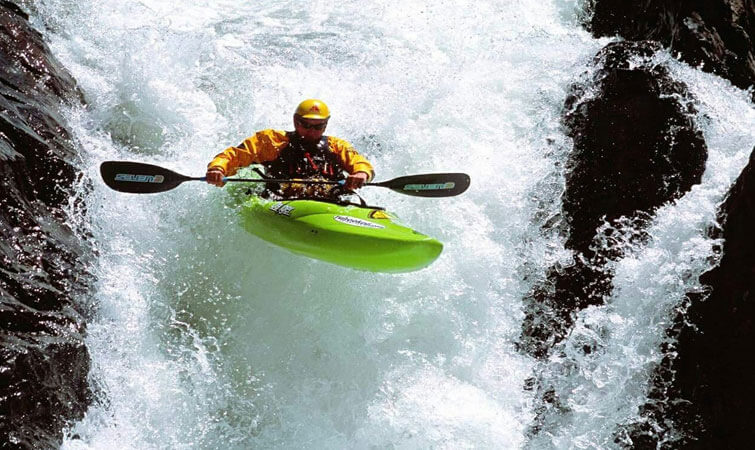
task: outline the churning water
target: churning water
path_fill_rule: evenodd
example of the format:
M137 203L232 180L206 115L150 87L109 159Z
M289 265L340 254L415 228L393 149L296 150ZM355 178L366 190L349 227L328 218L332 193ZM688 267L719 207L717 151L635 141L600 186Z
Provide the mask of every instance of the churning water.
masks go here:
M99 396L86 418L72 427L63 448L591 448L612 446L616 425L632 420L643 401L665 328L686 291L696 288L696 278L710 263L712 241L704 234L722 197L743 166L755 141L755 115L746 94L723 81L667 58L673 75L690 85L710 152L704 182L675 204L662 208L650 229L652 241L616 263L615 290L605 306L584 310L560 353L547 361L537 361L515 350L523 319L522 298L553 262L570 258L559 235L541 231L560 211L564 163L571 146L559 123L566 92L607 40L595 40L579 27L580 5L573 0L307 2L207 0L181 3L155 0L43 0L31 6L54 51L79 81L89 106L69 113L84 167L96 183L87 197L99 254L94 316L87 340L93 363L90 379ZM198 177L214 154L263 128L290 129L293 107L308 96L325 99L334 114L327 133L349 140L376 165L378 179L423 172L465 171L474 184L462 197L439 199L408 198L382 189L362 189L364 197L397 213L405 223L446 243L437 263L420 272L398 275L362 273L291 255L243 232L226 191L195 182L158 195L127 195L108 190L97 176L100 161L116 159L154 163ZM533 375L556 387L569 410L546 417L544 430L534 438L527 434L538 398L524 386ZM576 350L587 344L599 349L588 356Z

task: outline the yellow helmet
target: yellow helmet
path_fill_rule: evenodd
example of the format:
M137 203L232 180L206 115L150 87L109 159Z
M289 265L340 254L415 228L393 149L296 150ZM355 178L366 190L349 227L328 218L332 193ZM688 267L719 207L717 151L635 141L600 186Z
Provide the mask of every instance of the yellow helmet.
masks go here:
M295 114L306 119L316 119L327 120L330 116L329 108L325 103L320 100L314 99L308 99L301 102L296 109Z

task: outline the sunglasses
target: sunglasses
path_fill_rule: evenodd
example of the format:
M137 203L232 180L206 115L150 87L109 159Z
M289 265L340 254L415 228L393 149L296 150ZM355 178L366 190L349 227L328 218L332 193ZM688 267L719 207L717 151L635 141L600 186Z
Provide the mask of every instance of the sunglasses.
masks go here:
M304 121L300 119L297 119L297 121L298 125L306 129L323 130L327 127L327 122L315 123L309 123Z

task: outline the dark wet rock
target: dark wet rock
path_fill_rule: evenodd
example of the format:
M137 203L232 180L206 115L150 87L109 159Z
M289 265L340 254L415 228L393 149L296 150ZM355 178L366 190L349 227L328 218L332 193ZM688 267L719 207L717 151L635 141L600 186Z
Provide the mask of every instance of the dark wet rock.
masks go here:
M577 312L592 305L602 305L613 289L613 262L622 257L629 248L643 245L647 240L646 228L658 208L681 197L701 180L707 157L707 147L693 120L694 110L691 97L684 85L671 79L666 69L654 61L654 55L662 48L656 42L613 42L595 57L595 70L587 73L582 81L574 85L565 103L564 126L575 144L566 167L566 188L562 198L562 215L565 221L566 247L575 252L571 264L553 266L525 300L525 318L519 344L520 350L542 360L559 351L559 343L571 332ZM536 415L529 429L530 436L546 433L568 409L557 391L541 376L535 375L525 388L534 391L539 400L534 407ZM580 349L586 355L600 349L584 344Z
M565 125L575 144L568 164L563 207L569 226L567 247L588 254L598 226L619 218L651 213L660 206L681 196L700 181L708 154L702 135L693 122L694 109L685 86L671 79L663 66L653 65L652 56L658 48L651 42L623 43L608 45L598 56L597 64L602 67L588 85L577 86L566 102Z
M671 50L674 55L679 55L683 61L724 77L740 88L747 88L755 84L755 0L643 0L638 2L622 0L592 0L592 14L587 26L596 37L618 35L629 41L654 40Z
M75 104L81 97L73 79L50 54L39 33L31 28L23 11L11 2L1 1L0 6L0 261L0 424L0 442L13 448L53 448L59 445L63 427L84 415L90 396L87 380L89 357L83 342L85 327L84 308L73 300L86 294L91 277L85 267L92 249L81 239L86 230L70 224L71 214L65 210L81 213L84 204L71 196L75 185L84 181L75 166L77 156L60 114L62 103Z
M588 259L582 255L577 255L574 264L565 267L559 266L550 268L545 281L535 287L526 300L526 315L519 344L521 350L538 358L546 358L554 346L566 336L573 325L576 312L590 305L602 304L604 296L610 294L612 287L610 270L604 266L605 262Z
M749 163L731 189L719 212L719 221L722 225L721 236L724 240L721 259L717 266L701 276L701 281L709 290L703 293L692 293L688 296L687 311L677 318L675 326L668 330L669 342L663 347L666 357L653 378L650 399L641 412L645 420L622 429L618 440L635 449L635 442L648 442L654 449L656 443L664 443L670 434L677 440L661 446L667 448L752 448L752 421L755 416L755 384L751 381L755 368L755 297L755 240L752 233L755 220L755 149Z
M567 334L576 312L590 305L601 305L612 290L612 271L610 263L620 257L628 245L641 245L646 238L643 230L657 208L682 196L701 180L707 156L707 148L700 132L693 123L691 99L684 85L672 80L664 67L653 63L653 55L661 48L652 42L622 42L609 45L598 54L595 61L597 70L572 88L572 94L566 99L564 123L575 145L567 163L566 188L563 197L563 213L567 227L566 247L576 254L572 265L552 267L545 281L536 287L529 298L521 344L524 350L537 357L545 357L550 348Z
M750 231L755 220L752 211L755 183L754 164L752 160L731 191L720 212L725 241L722 259L719 266L702 276L700 281L711 287L711 292L691 293L680 307L674 325L667 330L667 338L661 349L665 357L653 375L647 403L640 409L641 421L619 427L615 442L628 448L751 448L749 424L755 415L755 388L748 380L755 367L755 355L749 347L755 340L753 334L753 308L750 296L755 278L755 249ZM638 3L615 0L591 0L592 14L588 26L595 36L620 36L630 41L652 40L669 49L673 55L692 65L724 77L740 88L747 88L755 84L755 0L644 0Z

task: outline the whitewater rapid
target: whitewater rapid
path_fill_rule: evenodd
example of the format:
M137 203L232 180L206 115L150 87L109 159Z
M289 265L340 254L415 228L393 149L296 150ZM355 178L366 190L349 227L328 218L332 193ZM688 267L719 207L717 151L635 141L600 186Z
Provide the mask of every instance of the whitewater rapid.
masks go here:
M516 351L522 320L522 299L553 262L569 260L561 236L542 228L559 217L565 159L572 145L559 124L564 98L606 40L594 40L577 23L584 11L576 0L472 2L259 2L253 5L227 0L203 1L182 5L166 1L40 1L33 12L53 50L78 80L89 106L68 113L84 168L95 182L87 201L99 254L94 319L89 323L87 343L93 359L90 379L98 398L84 420L69 429L63 449L136 448L602 448L612 446L617 425L637 418L665 331L686 291L699 288L696 277L711 265L713 241L705 235L722 197L745 164L755 141L755 117L747 95L724 81L668 58L664 62L698 99L698 120L711 152L703 182L675 204L662 208L650 229L651 242L616 263L615 291L604 306L585 309L558 356L539 362ZM460 198L419 199L381 190L363 190L364 197L397 213L404 222L446 244L439 261L423 271L398 276L357 272L292 255L244 233L225 191L194 182L160 195L127 195L108 190L99 180L98 163L108 159L151 162L197 177L216 153L263 128L289 129L294 105L308 97L324 98L333 113L327 133L349 140L375 164L378 180L422 172L467 171L473 187ZM539 399L525 387L533 375L557 387L570 411L547 417L546 431L533 438L527 433ZM601 350L588 355L575 350L589 344Z

